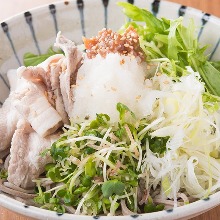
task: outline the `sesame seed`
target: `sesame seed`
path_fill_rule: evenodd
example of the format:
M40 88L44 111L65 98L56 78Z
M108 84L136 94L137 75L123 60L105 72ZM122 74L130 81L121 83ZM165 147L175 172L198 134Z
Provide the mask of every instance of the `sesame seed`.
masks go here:
M156 73L157 76L161 76L161 73L159 72Z
M87 53L88 58L93 58L98 54L99 54L103 57L104 57L109 53L117 53L131 56L140 57L140 62L143 61L144 57L143 53L141 52L142 50L139 45L138 36L134 28L130 27L122 34L121 34L114 32L110 29L103 28L102 31L99 32L97 36L86 40L91 41L87 43L89 45L86 51Z
M141 95L138 95L136 98L136 100L139 100L141 97Z
M122 65L126 62L125 61L123 58L120 62L121 66Z
M78 79L81 80L85 77L83 76L79 76Z

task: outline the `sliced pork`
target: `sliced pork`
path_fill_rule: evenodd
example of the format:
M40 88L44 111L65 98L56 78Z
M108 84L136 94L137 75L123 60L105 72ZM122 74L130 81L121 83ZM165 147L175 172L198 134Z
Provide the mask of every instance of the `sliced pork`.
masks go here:
M66 58L64 63L62 64L65 65L66 63L66 68L62 72L60 76L60 83L61 93L63 98L65 109L69 117L72 117L71 113L73 109L74 100L73 98L73 94L72 89L73 91L75 84L76 86L77 73L79 68L82 64L82 53L76 46L73 42L67 39L60 33L58 33L55 45L63 50Z
M20 92L15 94L16 97L13 103L14 106L17 110L22 116L22 117L30 123L32 127L40 136L45 137L53 133L60 127L63 125L62 120L62 119L56 110L51 106L46 97L36 86L32 85L29 86L29 87Z
M63 68L65 67L64 63L66 58L65 57L63 54L57 54L50 57L42 63L38 65L42 67L46 70L46 71L50 73L50 82L53 93L53 97L55 101L55 108L62 118L62 119L65 124L69 124L69 119L67 114L65 110L63 99L61 92L60 84L60 80L59 78Z
M35 67L24 67L20 68L19 75L29 81L30 81L39 87L40 86L42 91L46 94L47 98L50 103L57 111L61 117L64 124L69 124L69 120L67 114L65 110L62 96L60 86L60 82L59 78L62 71L62 68L64 56L62 54L58 54L53 56L52 56L42 63Z
M54 93L55 101L55 108L60 115L64 123L65 124L69 124L69 118L65 109L64 103L61 91L60 82L60 74L62 70L62 62L61 62L56 65L52 65L51 68L51 86Z
M48 155L44 156L44 157L39 154L52 146L50 145L59 138L59 134L52 135L45 138L41 137L38 133L33 130L28 122L21 120L18 124L17 129L13 136L11 148L10 153L11 151L11 156L9 164L8 173L8 181L13 184L20 187L25 188L31 188L36 184L32 180L38 178L41 173L44 172L44 167L46 164L51 162L51 157Z
M45 71L43 68L38 66L34 67L30 66L32 67L23 67L19 68L19 75L20 75L25 79L32 82L38 86L40 90L44 92L47 97L47 98L50 103L50 104L54 106L53 92L52 91L50 80L50 73Z
M52 142L58 138L58 135L53 135L64 123L69 125L69 117L71 117L74 103L74 90L76 85L77 73L79 68L82 64L82 52L78 50L74 43L58 33L56 41L56 45L64 51L65 56L61 54L52 56L42 63L35 67L21 67L17 70L17 74L13 71L9 72L8 76L11 88L11 92L9 97L0 110L0 156L6 156L5 151L8 155L10 145L11 145L9 166L8 170L9 174L8 180L13 184L24 188L28 188L34 186L32 180L36 178L43 172L43 168L46 163L50 162L50 157L43 158L38 154L42 151L50 147Z
M15 131L19 116L18 115L16 111L13 107L11 103L12 101L12 97L10 96L4 103L1 109L0 110L0 154L1 156L1 151L3 151L10 147L11 140L13 135Z
M7 75L9 80L10 88L10 94L8 98L6 100L3 105L0 109L0 158L6 152L5 150L10 147L11 140L14 133L16 129L17 121L18 123L19 118L21 118L20 114L19 114L12 104L14 100L14 90L20 91L18 90L25 88L28 84L27 80L22 79L18 79L16 72L16 70L10 70Z

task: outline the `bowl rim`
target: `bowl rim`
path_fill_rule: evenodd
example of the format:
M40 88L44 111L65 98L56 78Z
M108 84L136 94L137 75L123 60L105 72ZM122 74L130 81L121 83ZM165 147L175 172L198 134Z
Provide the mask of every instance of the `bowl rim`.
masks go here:
M14 199L4 194L0 194L0 205L12 211L17 211L15 212L28 217L33 217L36 219L42 219L47 217L47 220L59 220L57 219L66 220L72 220L74 216L78 220L88 220L92 218L97 219L100 217L104 220L109 220L113 218L116 218L120 220L127 220L131 217L140 220L146 220L146 216L149 220L152 219L161 219L166 217L170 220L185 217L185 218L195 216L203 213L219 205L220 203L220 192L216 192L216 193L208 197L186 205L172 209L160 211L155 213L149 213L123 216L94 216L78 215L65 213L61 215L53 211L43 209L33 206L26 206L21 202ZM202 210L198 213L197 209ZM187 216L185 215L187 212Z
M7 23L11 21L9 20L13 20L19 17L19 16L23 16L25 12L29 11L32 12L43 9L48 6L53 4L56 5L67 5L72 2L76 2L78 0L71 0L63 1L59 0L55 0L50 3L40 5L26 10L22 10L21 12L15 14L4 19L0 20L0 23L7 22ZM212 16L212 20L213 19L217 21L217 23L219 23L220 17L217 16L206 12L196 8L189 6L188 6L174 2L172 2L168 0L157 0L164 3L170 5L181 6L179 7L184 6L188 8L186 9L191 11L191 13L196 13L208 14ZM152 0L146 0L149 1L154 1ZM114 0L115 2L119 0Z
M19 214L24 215L28 217L33 217L37 219L42 219L46 217L49 220L54 220L58 219L69 220L77 217L77 220L88 220L92 218L97 219L101 217L101 219L109 220L115 218L122 220L128 220L130 216L87 216L83 215L67 214L67 213L60 215L53 211L43 209L33 206L28 206L21 202L8 196L0 191L0 206ZM205 199L201 199L195 202L183 206L168 210L164 210L159 212L133 215L130 215L131 219L136 218L140 220L148 219L161 219L165 217L169 217L168 219L170 220L189 216L193 215L194 216L201 214L219 205L220 203L220 190ZM52 4L58 6L76 2L76 0L60 1L57 0L52 2L28 9L0 21L0 23L7 22L9 25L11 21L24 17L24 13L28 11L32 12L36 12L46 8L47 7ZM203 14L207 13L200 10L186 5L188 11L189 9L191 14ZM185 6L178 3L173 2L166 0L162 1L168 6L176 6L182 7L180 6ZM220 17L210 14L212 17L212 22L220 26ZM198 209L203 211L198 213ZM115 2L118 0L114 0ZM187 216L185 215L187 212ZM149 0L147 1L153 1Z

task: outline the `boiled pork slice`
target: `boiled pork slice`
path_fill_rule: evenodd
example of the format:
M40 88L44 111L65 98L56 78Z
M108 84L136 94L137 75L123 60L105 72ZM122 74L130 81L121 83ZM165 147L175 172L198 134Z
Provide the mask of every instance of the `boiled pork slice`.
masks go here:
M45 71L42 67L36 66L25 67L23 66L18 69L18 75L29 81L33 83L46 95L48 100L50 103L50 104L54 106L54 103L53 94L50 81L50 77L49 73Z
M24 88L28 85L27 81L23 79L18 79L16 72L16 70L9 70L7 74L10 86L10 94L8 98L5 101L3 105L0 109L0 158L6 151L6 149L10 147L11 140L14 133L16 129L16 126L18 121L21 116L17 111L12 104L15 98L14 93L15 90L18 91Z
M18 124L17 129L14 134L12 139L11 150L10 149L11 155L8 171L8 181L13 184L20 187L25 188L31 188L36 184L32 180L38 178L40 174L44 172L44 168L46 164L52 162L52 158L48 155L42 156L39 154L52 146L50 145L59 138L59 133L48 136L45 138L42 137L36 132L32 129L29 123L21 119Z
M66 69L65 66L60 76L60 83L61 93L63 98L65 109L69 117L72 117L71 113L73 108L74 101L73 96L73 91L75 84L76 86L77 73L79 68L82 64L82 53L71 40L66 39L63 35L59 32L57 36L55 46L56 46L63 50L66 58L63 63L63 67L64 66L66 65Z
M62 54L58 54L50 57L47 60L35 67L24 67L20 68L19 73L20 76L29 81L30 81L39 87L39 86L43 87L44 93L47 94L47 97L52 106L55 108L61 117L64 124L69 124L69 120L67 114L65 110L62 96L60 86L59 77L62 70L62 66L64 57Z
M68 124L70 123L69 118L65 109L63 98L61 92L60 83L60 79L59 79L61 71L62 71L62 62L60 62L56 65L52 65L51 68L51 83L52 89L54 93L55 99L55 108L62 118L64 124Z
M48 72L50 76L50 80L51 86L53 92L53 96L55 101L55 108L62 118L64 124L69 124L70 122L66 111L65 110L62 94L61 95L60 80L59 78L63 68L63 63L66 58L65 57L63 54L57 54L50 57L42 63L38 65L43 68Z
M51 105L48 101L46 97L35 85L31 84L30 85L30 86L24 89L18 93L15 93L15 100L13 101L13 105L22 116L23 118L29 122L32 127L41 137L45 137L53 133L60 127L63 125L62 120L62 119L58 113Z
M12 96L10 96L4 103L2 107L1 109L0 107L0 154L1 156L1 152L5 150L10 147L11 140L14 133L16 129L17 121L18 123L19 116L16 110L16 109L13 108L12 103Z

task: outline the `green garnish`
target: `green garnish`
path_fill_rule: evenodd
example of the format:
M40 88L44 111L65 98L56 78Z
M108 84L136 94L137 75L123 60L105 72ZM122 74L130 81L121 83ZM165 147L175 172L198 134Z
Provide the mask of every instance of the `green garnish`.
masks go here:
M103 196L106 198L108 198L114 194L118 195L122 195L125 188L125 184L117 180L110 180L105 182L104 181L104 185L103 183L101 190L102 189Z
M90 125L91 128L97 128L101 126L106 126L108 122L110 119L110 117L106 114L97 114L96 117L97 115L96 119L91 122Z
M147 203L144 207L144 212L147 213L155 212L164 210L164 206L165 207L163 204L155 205L152 203Z
M27 54L26 52L23 58L23 62L26 67L31 66L35 66L41 63L51 56L57 54L62 54L62 50L58 49L55 50L53 47L50 47L47 51L47 53L40 55L36 55L32 53L28 52Z
M117 4L123 7L123 12L132 20L124 25L125 28L131 25L136 29L140 37L139 40L142 48L146 55L147 62L156 62L160 63L160 71L169 75L177 77L184 75L186 72L186 66L191 66L193 70L199 72L209 92L216 96L220 96L220 66L219 62L212 62L208 61L208 57L204 54L206 50L207 46L201 48L195 35L196 30L192 19L187 28L183 24L183 18L181 17L175 20L171 20L163 18L159 19L155 17L148 11L137 7L131 4L124 2L118 2ZM135 22L145 22L145 25L141 25Z
M137 170L139 160L136 153L145 155L147 148L142 149L134 145L133 141L138 144L143 142L143 146L149 143L149 149L158 157L166 151L166 143L169 137L161 138L151 137L149 131L138 137L138 133L142 130L147 122L145 118L140 120L136 119L134 113L124 104L118 103L116 107L119 114L119 124L112 124L110 118L107 114L97 114L96 119L91 122L87 122L86 126L82 124L72 124L65 132L60 139L53 143L49 151L50 154L53 159L53 163L50 163L45 166L46 177L59 185L48 192L44 192L40 184L41 179L37 180L38 194L34 201L43 207L52 210L56 210L63 211L62 204L73 207L77 209L83 200L83 204L91 215L96 215L103 212L104 209L113 214L120 206L120 196L127 201L128 206L134 211L136 210L134 203L137 194L133 192L138 186L139 182L140 166ZM111 139L112 135L116 136L119 140ZM106 153L103 154L101 150L106 150ZM129 123L131 120L134 124ZM130 139L132 134L133 140ZM114 202L109 202L115 200Z
M87 162L85 166L85 175L89 176L90 177L94 177L96 175L95 162L93 162L93 158L91 157Z
M117 104L116 108L119 113L119 119L123 122L124 122L126 114L129 113L130 113L130 115L134 118L135 118L135 114L125 105L121 103L117 103Z
M165 152L166 150L166 144L170 137L155 137L153 138L149 137L149 147L152 152L161 154Z

